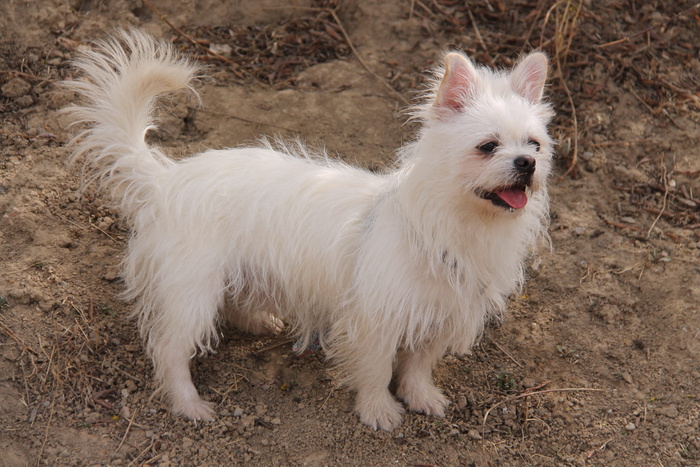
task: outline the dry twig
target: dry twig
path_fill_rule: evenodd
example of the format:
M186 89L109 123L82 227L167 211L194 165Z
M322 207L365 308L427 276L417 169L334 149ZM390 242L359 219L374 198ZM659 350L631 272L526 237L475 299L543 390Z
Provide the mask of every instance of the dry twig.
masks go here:
M643 232L642 229L634 226L617 222L613 221L610 220L602 216L600 216L603 221L607 224L616 228L632 230L636 232Z
M507 351L496 342L494 340L494 345L503 353L511 359L518 367L523 368L523 364L518 361Z
M57 389L56 385L54 383L54 388L52 401L50 407L49 415L45 429L44 436L39 452L37 456L37 466L41 465L41 457L43 454L46 443L48 439L49 433L49 429L53 418L54 412Z
M263 348L255 351L254 350L253 354L257 355L289 344L295 342L295 339L288 339Z
M259 121L238 116L233 114L215 111L210 110L206 109L200 109L197 111L207 113L214 115L217 115L237 120L254 125L271 127L294 133L298 133L299 131L294 129L274 124Z
M474 32L485 53L485 57L488 64L494 69L495 65L489 54L489 50L484 41L482 37L475 19L471 10L468 9L467 11L474 29Z
M129 423L121 440L120 443L114 452L118 452L124 443L131 427L136 417L138 410L135 410L134 414L132 416L130 420L129 418Z
M662 200L662 205L661 209L659 213L651 225L646 235L646 239L650 237L652 231L663 214L665 212L669 190L668 183L667 170L662 158L661 164L663 169L663 174L664 192Z

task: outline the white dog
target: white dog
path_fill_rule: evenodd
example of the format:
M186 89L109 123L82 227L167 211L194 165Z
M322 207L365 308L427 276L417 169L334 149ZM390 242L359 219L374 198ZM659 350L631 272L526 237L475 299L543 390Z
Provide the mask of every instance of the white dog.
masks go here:
M475 67L462 53L447 53L444 67L436 71L432 90L414 114L423 124L416 140L402 148L397 169L379 175L310 154L299 145L261 143L260 147L208 151L177 163L143 140L153 123L152 113L157 95L190 87L198 66L177 56L171 47L134 30L116 35L76 61L85 79L68 83L84 100L68 112L86 128L75 139L74 160L83 160L99 182L117 201L132 230L123 267L127 299L135 300L140 329L153 360L158 387L177 413L193 419L213 419L213 405L200 399L190 377L189 362L194 355L210 351L219 339L219 326L226 321L251 332L276 331L282 318L308 344L317 335L328 356L342 369L349 386L357 392L356 410L364 424L389 431L401 423L403 408L388 389L395 370L397 396L413 411L443 417L448 401L432 381L432 369L445 352L465 353L479 336L488 317L503 311L508 297L522 284L524 260L541 235L546 235L548 208L547 182L552 146L546 127L553 113L542 99L548 64L543 53L530 53L508 73Z

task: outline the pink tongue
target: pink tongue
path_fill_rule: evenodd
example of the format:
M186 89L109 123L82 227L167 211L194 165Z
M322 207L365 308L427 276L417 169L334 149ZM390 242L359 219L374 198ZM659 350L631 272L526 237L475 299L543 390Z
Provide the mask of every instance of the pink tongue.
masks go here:
M527 203L528 199L526 194L524 190L512 189L508 190L496 192L496 194L512 208L515 209L520 209L524 207Z

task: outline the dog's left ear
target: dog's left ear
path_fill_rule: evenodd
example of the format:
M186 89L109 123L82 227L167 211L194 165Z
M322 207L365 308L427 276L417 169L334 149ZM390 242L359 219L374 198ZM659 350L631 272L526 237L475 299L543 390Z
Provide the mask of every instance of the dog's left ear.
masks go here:
M542 97L547 76L548 63L547 58L543 53L536 52L530 54L520 61L514 68L510 76L511 87L521 96L533 103L539 103Z

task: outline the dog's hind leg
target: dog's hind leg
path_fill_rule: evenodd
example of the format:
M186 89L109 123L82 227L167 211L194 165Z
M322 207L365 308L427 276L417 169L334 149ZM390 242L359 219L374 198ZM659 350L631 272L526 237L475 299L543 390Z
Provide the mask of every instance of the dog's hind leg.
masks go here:
M176 335L164 342L160 343L158 349L154 351L153 357L156 368L156 372L161 374L160 379L161 388L172 407L173 412L194 420L205 420L212 421L215 417L214 404L201 399L192 381L190 370L190 365L193 349L188 349Z
M223 301L223 286L219 286L218 276L214 273L171 276L165 278L168 287L163 286L159 291L159 295L165 299L160 300L159 315L154 321L148 335L148 344L153 360L160 392L164 394L172 406L173 412L195 420L214 420L213 404L201 399L192 381L190 370L190 360L199 352L210 350L217 340L217 327L219 319L219 309Z
M435 386L432 376L433 368L445 350L444 346L432 343L411 351L405 349L399 353L398 362L398 379L397 396L405 402L410 410L417 412L444 417L448 401L439 389Z

